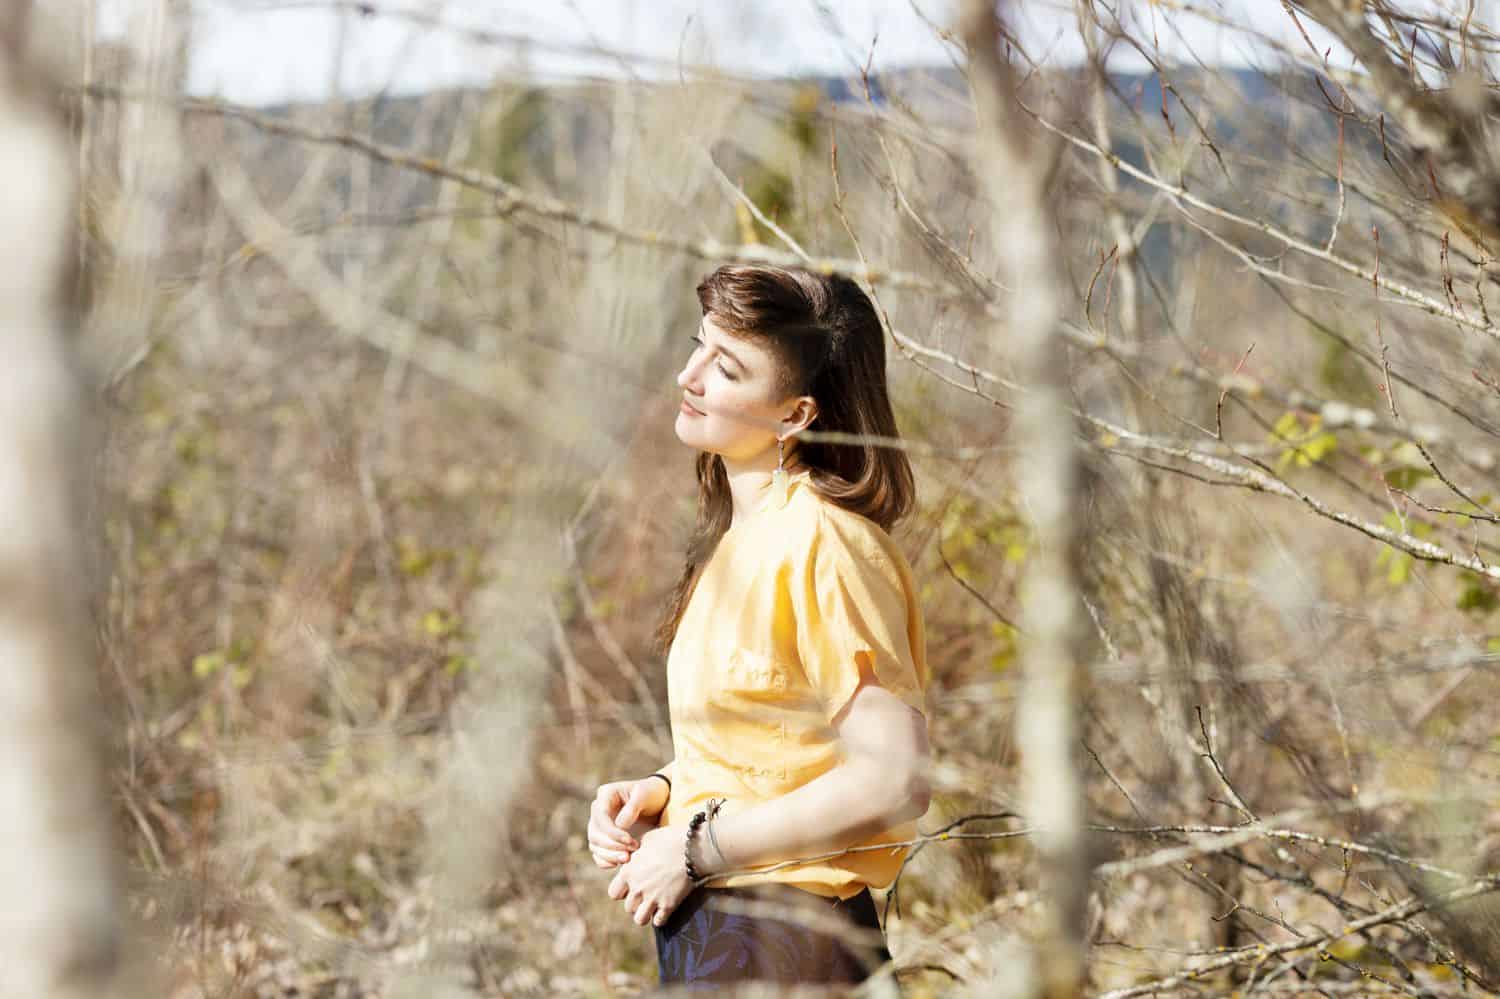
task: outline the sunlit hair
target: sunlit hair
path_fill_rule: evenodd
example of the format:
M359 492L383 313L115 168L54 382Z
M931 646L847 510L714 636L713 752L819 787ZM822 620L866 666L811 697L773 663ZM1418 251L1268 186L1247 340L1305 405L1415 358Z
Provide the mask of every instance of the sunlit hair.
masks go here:
M899 436L886 385L883 329L870 298L849 278L762 265L722 265L696 286L702 312L727 334L764 344L777 362L776 390L780 396L810 395L819 406L810 430L887 437ZM815 491L838 505L868 518L888 531L912 508L915 492L912 470L905 450L868 444L838 444L811 440L798 442L797 454ZM696 526L688 544L684 567L655 635L660 653L666 654L701 569L732 522L732 496L721 456L702 451L696 462L699 496Z

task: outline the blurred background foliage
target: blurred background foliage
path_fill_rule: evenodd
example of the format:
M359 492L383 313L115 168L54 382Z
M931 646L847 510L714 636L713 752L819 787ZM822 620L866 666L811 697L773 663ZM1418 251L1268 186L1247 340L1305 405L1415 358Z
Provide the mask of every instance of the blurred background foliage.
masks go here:
M98 96L74 107L84 181L79 216L81 358L100 388L98 632L116 750L113 776L143 932L159 935L176 996L425 994L422 975L482 994L635 994L656 976L650 935L622 917L582 845L587 804L599 782L647 772L670 758L663 669L648 636L678 570L695 502L692 459L670 429L700 278L725 259L795 254L757 212L814 256L877 268L893 398L918 471L919 507L896 533L918 576L926 619L938 790L924 830L970 815L1019 811L1013 721L1020 585L1033 549L1016 483L1028 460L1009 438L1011 347L995 308L1026 289L995 287L997 206L982 198L964 79L947 69L826 80L538 83L519 72L486 88L263 109L167 104L162 244L144 265L130 240L141 194L134 102ZM1383 842L1470 874L1492 869L1500 835L1493 811L1425 808L1428 791L1493 795L1499 625L1494 574L1440 562L1181 457L1186 450L1266 474L1360 521L1494 565L1495 343L1443 317L1381 299L1327 261L1290 253L1265 225L1320 242L1339 224L1338 253L1372 262L1380 230L1381 271L1443 301L1444 267L1465 272L1450 293L1468 301L1490 278L1487 253L1437 215L1396 128L1368 98L1339 146L1315 60L1286 54L1257 71L1180 67L1095 79L1086 68L1041 67L1026 86L1033 111L1176 190L1180 186L1241 219L1196 211L1038 126L1033 139L1057 160L1050 190L1069 284L1063 325L1107 339L1069 355L1076 406L1123 431L1079 424L1087 455L1088 607L1098 648L1085 715L1091 816L1103 825L1227 826L1305 805L1337 806L1361 792L1409 797L1392 812L1334 811L1318 834ZM1422 887L1402 867L1325 844L1257 844L1100 883L1093 920L1098 988L1127 988L1307 928L1342 925ZM1021 836L932 843L904 871L888 931L911 996L982 979L997 933L1027 934L1040 903L1029 846ZM1417 987L1496 980L1489 933L1413 918L1287 956L1281 981L1359 983L1378 973ZM503 822L460 830L492 848L495 868L468 872L482 904L451 912L438 902L432 853L464 815L435 805L456 759L508 787ZM541 702L524 727L481 747L455 717L467 701L522 695L536 681ZM1122 860L1180 839L1098 834L1099 857ZM519 584L530 611L497 616L486 595ZM1214 992L1248 987L1248 972L1234 964L1206 975ZM129 83L129 60L99 59L98 84ZM541 649L540 678L508 658L521 645ZM478 186L447 167L510 186Z

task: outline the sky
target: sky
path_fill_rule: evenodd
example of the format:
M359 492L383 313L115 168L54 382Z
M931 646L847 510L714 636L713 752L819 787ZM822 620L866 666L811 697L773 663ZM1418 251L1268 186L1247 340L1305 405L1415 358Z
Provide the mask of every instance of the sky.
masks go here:
M849 74L871 57L874 71L905 66L950 64L954 54L933 26L951 26L958 0L544 0L540 4L501 0L369 0L370 14L360 14L331 0L194 0L188 86L191 93L251 104L365 95L383 90L401 93L489 81L498 73L525 73L545 79L591 76L669 79L677 77L679 57L687 67L708 65L740 75ZM1178 12L1166 21L1162 7L1140 0L1116 0L1145 25L1153 24L1168 62L1187 58L1187 45L1208 63L1244 65L1253 57L1242 34ZM1033 51L1063 65L1082 56L1069 0L1023 0L1022 34ZM1305 46L1277 0L1197 0L1203 7ZM100 0L99 33L119 37L149 4L136 0ZM1110 63L1118 71L1145 68L1140 57L1120 50ZM1332 42L1315 31L1319 47ZM601 56L598 48L625 55Z

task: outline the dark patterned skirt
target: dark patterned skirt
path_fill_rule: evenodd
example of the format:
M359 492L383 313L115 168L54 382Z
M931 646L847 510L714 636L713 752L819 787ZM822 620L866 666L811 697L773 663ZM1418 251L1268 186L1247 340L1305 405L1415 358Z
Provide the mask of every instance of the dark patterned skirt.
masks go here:
M871 893L867 888L849 899L825 898L787 884L767 884L732 888L696 888L655 932L661 984L708 988L727 982L765 981L786 983L853 984L864 981L874 970L890 960ZM727 911L726 900L772 903L795 910L784 917Z

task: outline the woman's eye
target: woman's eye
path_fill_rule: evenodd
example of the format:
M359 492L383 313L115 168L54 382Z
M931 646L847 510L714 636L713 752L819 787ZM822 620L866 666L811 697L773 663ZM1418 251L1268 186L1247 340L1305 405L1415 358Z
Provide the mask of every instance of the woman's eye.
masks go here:
M729 380L734 381L739 379L720 363L717 367L723 375ZM690 338L690 342L694 345L691 353L696 353L697 348L704 345L700 337L695 336Z

